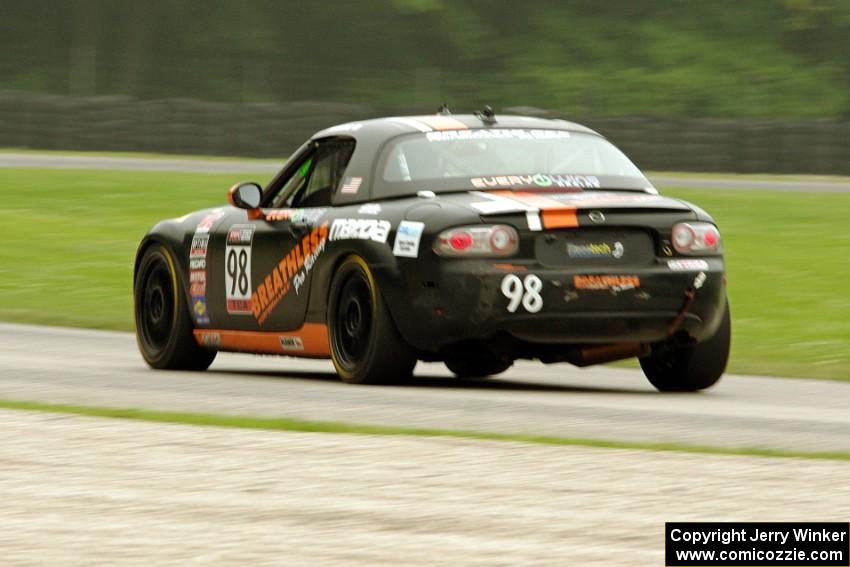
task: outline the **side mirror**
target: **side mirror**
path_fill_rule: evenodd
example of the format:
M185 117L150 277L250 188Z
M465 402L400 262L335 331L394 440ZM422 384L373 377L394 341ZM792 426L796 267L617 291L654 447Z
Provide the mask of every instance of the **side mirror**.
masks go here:
M256 182L243 182L235 185L228 190L228 202L235 207L245 209L252 211L258 209L260 205L262 196L262 189Z

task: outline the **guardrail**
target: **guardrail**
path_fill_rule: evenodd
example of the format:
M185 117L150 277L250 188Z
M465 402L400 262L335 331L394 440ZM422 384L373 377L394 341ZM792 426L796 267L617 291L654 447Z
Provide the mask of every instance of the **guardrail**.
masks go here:
M142 100L118 96L84 97L41 95L7 91L0 93L0 146L38 149L147 152L262 157L286 156L315 131L337 123L392 114L421 113L423 109L380 108L327 102L296 102L281 104L228 104L186 99ZM572 117L568 117L596 129L620 146L640 167L650 170L701 171L709 172L850 174L850 122L811 120L704 119L659 117Z

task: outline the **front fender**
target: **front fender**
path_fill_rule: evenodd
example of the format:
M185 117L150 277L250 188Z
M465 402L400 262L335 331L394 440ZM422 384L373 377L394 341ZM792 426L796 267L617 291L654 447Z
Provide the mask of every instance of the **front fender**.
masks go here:
M193 213L181 218L164 220L153 226L142 239L137 249L134 264L133 280L134 290L137 273L141 258L149 247L159 244L166 246L171 253L176 267L178 280L187 304L190 304L189 285L188 277L189 271L188 261L189 255L188 250L191 244L191 239L195 229L199 223L210 211L206 210Z
M180 277L185 273L185 261L183 252L184 244L184 237L185 233L179 223L173 220L167 220L158 223L152 228L148 232L143 238L137 248L135 256L133 276L134 286L140 261L144 254L150 246L157 244L162 244L168 247L179 267Z

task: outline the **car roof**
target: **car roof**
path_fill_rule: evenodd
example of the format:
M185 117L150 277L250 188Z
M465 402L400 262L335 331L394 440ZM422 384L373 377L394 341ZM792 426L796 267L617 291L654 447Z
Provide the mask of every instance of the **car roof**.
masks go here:
M494 123L485 122L481 117L471 114L455 114L451 115L435 114L431 115L403 116L378 118L340 124L317 132L311 139L317 139L332 136L350 136L359 141L382 142L399 135L421 132L493 128L565 130L599 135L596 131L579 124L565 120L515 115L496 115Z

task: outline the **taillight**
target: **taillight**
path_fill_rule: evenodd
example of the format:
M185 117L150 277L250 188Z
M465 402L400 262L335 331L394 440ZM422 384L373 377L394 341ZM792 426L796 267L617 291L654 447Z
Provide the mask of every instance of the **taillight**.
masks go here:
M453 234L448 240L449 247L454 251L458 252L462 252L471 247L474 243L474 237L469 233L464 231Z
M516 253L519 241L518 234L514 228L506 225L478 225L449 229L439 234L434 244L434 250L437 255L455 257L507 257Z
M713 224L701 222L694 222L692 223L678 223L673 227L672 234L672 242L677 252L688 255L705 255L718 254L722 251L721 244L720 234L718 230Z

